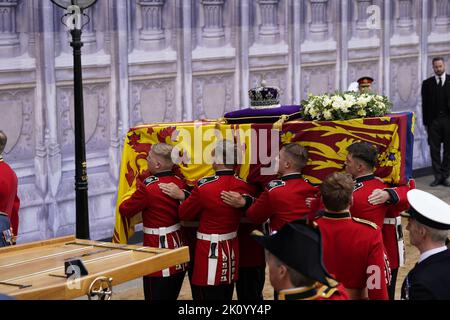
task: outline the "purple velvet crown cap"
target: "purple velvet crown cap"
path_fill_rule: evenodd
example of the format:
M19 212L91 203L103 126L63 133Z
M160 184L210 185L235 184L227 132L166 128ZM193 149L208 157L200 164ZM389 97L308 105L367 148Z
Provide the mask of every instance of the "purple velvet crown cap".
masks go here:
M283 115L287 115L290 120L300 117L300 110L303 108L299 105L284 105L275 108L261 109L245 108L245 109L229 112L224 115L224 117L228 123L272 123L277 121Z

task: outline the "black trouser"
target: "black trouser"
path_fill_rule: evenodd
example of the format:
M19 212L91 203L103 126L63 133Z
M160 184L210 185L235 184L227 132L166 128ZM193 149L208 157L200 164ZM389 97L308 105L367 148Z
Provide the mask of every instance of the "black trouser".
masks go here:
M430 152L432 163L433 172L436 179L440 180L448 178L450 173L450 116L446 115L441 115L440 117L434 120L428 129L428 141L430 148ZM441 142L444 146L443 157L441 161Z
M396 283L397 279L398 272L398 268L396 269L391 269L391 282L388 288L389 301L390 300L395 300Z
M232 284L228 284L213 286L201 286L191 285L193 293L194 300L207 301L231 301L233 296L234 287L234 283Z
M239 268L239 278L236 283L236 287L237 295L238 300L249 300L254 301L263 300L263 296L262 292L264 287L265 279L265 265L260 267L243 267Z
M160 300L177 300L178 296L180 292L185 275L186 271L174 274L168 277L143 277L144 292L145 300L149 301Z

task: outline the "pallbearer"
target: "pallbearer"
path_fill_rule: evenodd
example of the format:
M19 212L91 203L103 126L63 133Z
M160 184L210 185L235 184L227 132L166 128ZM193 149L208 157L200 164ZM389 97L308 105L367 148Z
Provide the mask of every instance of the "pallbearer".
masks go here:
M236 147L232 141L224 140L217 143L213 152L215 175L200 179L190 195L182 204L179 211L180 219L184 221L199 220L199 225L195 252L192 282L195 291L194 299L205 300L232 300L234 284L238 278L239 254L239 245L237 234L240 221L243 214L242 210L229 206L223 202L220 195L223 190L230 190L242 194L254 195L254 189L235 174L234 169L237 159Z
M179 201L171 198L162 192L158 185L160 183L175 183L181 190L186 188L185 183L172 172L173 164L171 157L172 148L169 144L160 143L152 146L147 159L149 170L152 175L146 179L143 183L138 181L136 190L130 198L122 202L119 209L121 215L129 218L137 214L142 212L144 239L144 246L160 248L169 248L171 249L183 246L183 242L178 214ZM144 277L144 292L146 300L176 300L179 294L185 274L185 264L178 265Z

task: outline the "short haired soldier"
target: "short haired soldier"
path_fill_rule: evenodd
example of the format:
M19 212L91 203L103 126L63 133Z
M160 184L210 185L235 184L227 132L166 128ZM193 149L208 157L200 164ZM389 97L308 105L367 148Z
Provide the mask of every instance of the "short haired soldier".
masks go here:
M377 225L369 221L356 218L350 214L349 208L352 202L354 184L351 175L337 172L328 176L323 182L320 188L325 210L321 218L316 221L321 229L323 244L323 257L326 268L345 286L351 299L379 299L384 300L388 298L385 273L385 264L382 237Z
M286 223L299 219L306 219L312 210L306 206L306 198L313 198L318 194L318 189L309 183L309 181L303 177L301 173L307 162L308 158L308 154L306 148L296 143L289 143L281 148L279 155L279 167L278 171L281 178L277 180L272 180L266 187L263 193L256 199L229 192L222 193L222 197L225 203L237 207L247 207L246 216L252 223L263 223L270 218L270 227L271 231L277 231Z
M251 195L255 192L254 188L236 175L234 169L237 162L237 149L233 141L226 140L220 140L216 144L212 153L215 175L204 177L198 181L191 194L187 198L178 190L169 186L162 186L167 194L184 201L179 208L179 216L182 221L199 221L195 251L192 281L194 300L232 300L234 285L239 276L239 266L240 254L237 233L243 212L239 209L229 206L222 201L220 196L222 191L229 190L242 194Z
M137 181L136 191L127 199L122 202L119 208L120 214L125 218L129 218L141 212L142 212L144 239L144 246L173 249L183 246L184 242L180 230L180 224L178 213L179 201L175 200L164 194L158 186L159 183L174 183L181 189L187 188L185 183L172 172L173 164L171 158L172 146L164 143L159 143L152 146L147 158L149 170L152 175L142 182ZM144 277L144 292L146 300L176 300L181 289L185 274L185 265L183 264L168 268Z

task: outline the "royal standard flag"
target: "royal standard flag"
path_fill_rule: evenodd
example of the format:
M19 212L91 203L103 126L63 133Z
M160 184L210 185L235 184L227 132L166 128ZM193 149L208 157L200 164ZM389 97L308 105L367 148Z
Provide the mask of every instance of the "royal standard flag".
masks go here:
M262 187L276 176L272 167L282 145L293 142L305 146L309 153L309 160L302 173L313 183L319 184L326 176L335 171L342 171L347 153L346 148L356 141L366 141L376 146L379 152L378 163L375 174L390 184L404 184L412 175L413 138L415 117L413 113L407 112L380 117L337 121L290 121L277 128L272 124L225 124L218 121L204 121L180 123L163 123L139 126L129 130L124 144L118 190L115 226L113 241L119 243L126 243L133 234L135 225L142 222L141 215L129 219L121 217L118 211L121 202L130 197L136 189L136 183L138 179L142 181L149 175L146 158L153 144L164 142L173 145L178 160L176 170L191 186L202 177L213 174L211 153L216 139L226 139L235 141L240 155L238 171L240 177L251 183L257 184Z

